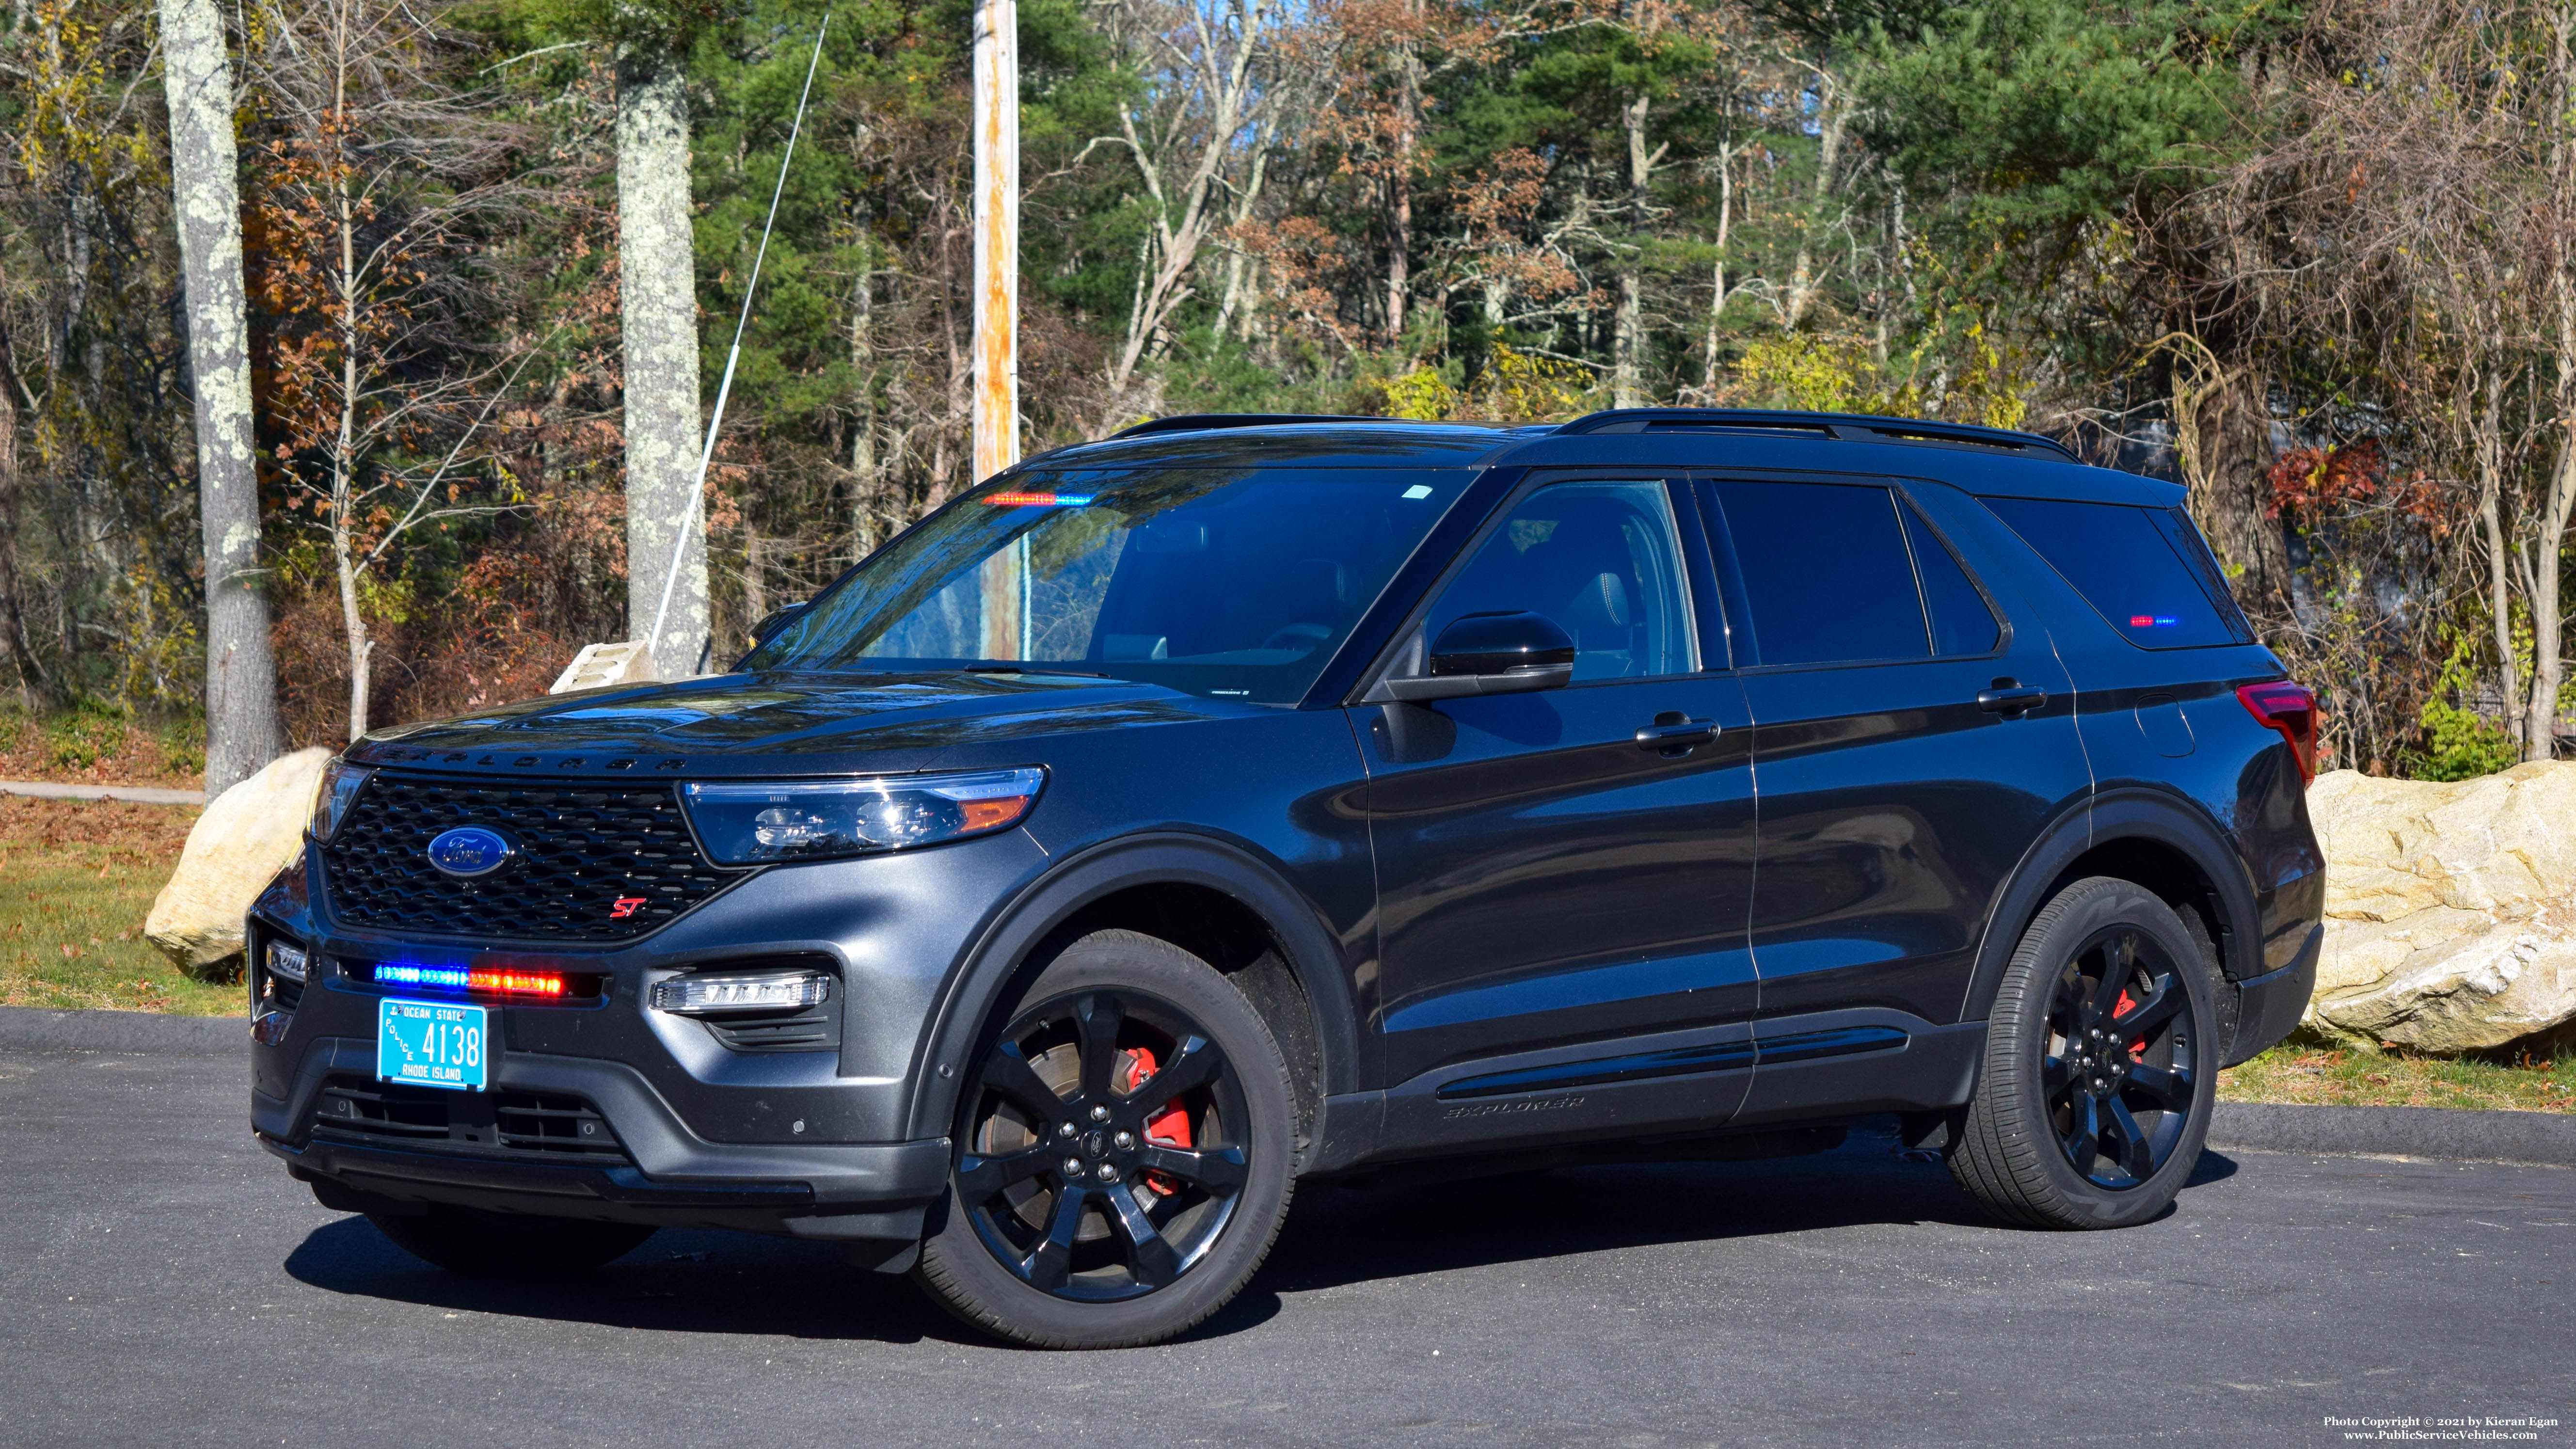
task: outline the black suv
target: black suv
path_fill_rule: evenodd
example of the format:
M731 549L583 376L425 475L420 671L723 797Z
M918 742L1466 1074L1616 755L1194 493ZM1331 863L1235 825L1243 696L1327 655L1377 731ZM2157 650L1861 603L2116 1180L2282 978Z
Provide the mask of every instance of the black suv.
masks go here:
M907 1272L971 1324L1032 1345L1105 1347L1168 1338L1226 1303L1265 1257L1297 1180L1814 1152L1882 1113L1996 1215L2033 1226L2121 1227L2164 1211L2202 1148L2218 1069L2279 1040L2301 1016L2319 953L2322 862L2305 809L2316 704L2254 639L2173 486L2094 467L2035 435L1842 415L1635 410L1516 430L1348 419L1181 417L1038 457L962 495L761 631L731 674L566 695L368 736L332 767L302 860L262 896L251 921L255 1130L295 1176L430 1263L483 1274L580 1271L668 1224L835 1239L865 1266Z

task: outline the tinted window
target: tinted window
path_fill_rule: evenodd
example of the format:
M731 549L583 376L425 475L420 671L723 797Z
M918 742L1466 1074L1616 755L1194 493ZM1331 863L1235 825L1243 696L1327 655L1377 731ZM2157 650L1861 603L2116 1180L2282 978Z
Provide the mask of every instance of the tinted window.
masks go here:
M876 555L741 664L744 669L884 671L1052 663L1205 693L1282 703L1298 700L1355 621L1473 474L1469 470L1155 469L1030 474L976 489Z
M1985 504L2057 570L2120 634L2142 648L2175 648L2240 642L2233 605L2221 610L2160 526L2159 510L2122 505L1990 497Z
M1924 611L1893 497L1886 487L1722 480L1715 484L1746 596L1756 656L1762 665L1924 658L1928 650Z
M1936 655L1984 654L1994 649L2000 629L1989 607L1955 556L1912 509L1898 508L1922 584L1925 606Z
M1525 610L1556 620L1578 644L1574 681L1684 673L1696 668L1675 525L1665 484L1654 479L1551 484L1523 499L1436 602L1426 621L1427 639L1435 642L1444 626L1465 614Z

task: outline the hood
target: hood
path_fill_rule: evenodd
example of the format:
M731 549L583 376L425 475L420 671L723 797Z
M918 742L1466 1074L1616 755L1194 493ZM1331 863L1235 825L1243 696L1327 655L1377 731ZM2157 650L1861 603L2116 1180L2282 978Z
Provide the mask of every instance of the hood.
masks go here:
M927 769L961 747L1104 729L1166 724L1250 712L1260 707L1212 701L1155 685L1063 675L939 672L896 675L737 674L661 684L580 691L373 733L347 751L351 760L367 764L405 764L470 772L724 776L833 774Z

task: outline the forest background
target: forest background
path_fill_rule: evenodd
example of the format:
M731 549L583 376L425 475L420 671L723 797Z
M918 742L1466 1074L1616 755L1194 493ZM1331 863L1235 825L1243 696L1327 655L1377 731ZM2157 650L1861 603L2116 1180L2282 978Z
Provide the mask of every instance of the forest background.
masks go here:
M2453 779L2552 754L2569 707L2563 623L2567 534L2576 505L2576 4L2261 0L1021 0L1023 442L1031 451L1183 411L1312 411L1528 422L1645 403L1853 409L2037 429L2101 462L2180 481L2265 640L2324 695L2330 764ZM627 637L613 8L585 0L223 0L235 75L267 595L289 741L336 745L351 730L539 693L583 642ZM155 7L146 0L13 0L0 39L0 657L15 718L69 768L155 721L182 767L202 728L203 596L187 352ZM769 608L804 597L969 479L969 7L958 0L840 0L706 498L717 664ZM712 401L822 0L684 0L658 12L686 83L702 384Z

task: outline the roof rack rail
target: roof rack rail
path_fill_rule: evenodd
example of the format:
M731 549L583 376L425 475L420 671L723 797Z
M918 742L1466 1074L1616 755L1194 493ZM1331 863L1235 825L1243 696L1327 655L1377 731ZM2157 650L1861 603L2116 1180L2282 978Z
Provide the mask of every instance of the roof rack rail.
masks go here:
M1312 423L1410 423L1418 420L1364 415L1210 413L1177 415L1150 420L1112 434L1112 438L1130 438L1167 433Z
M1797 434L1842 440L1970 448L1978 450L2044 454L2074 463L2082 460L2064 444L2037 434L1933 421L1867 415L1795 411L1687 408L1646 408L1600 411L1561 425L1558 435L1682 432L1738 432L1752 434Z

